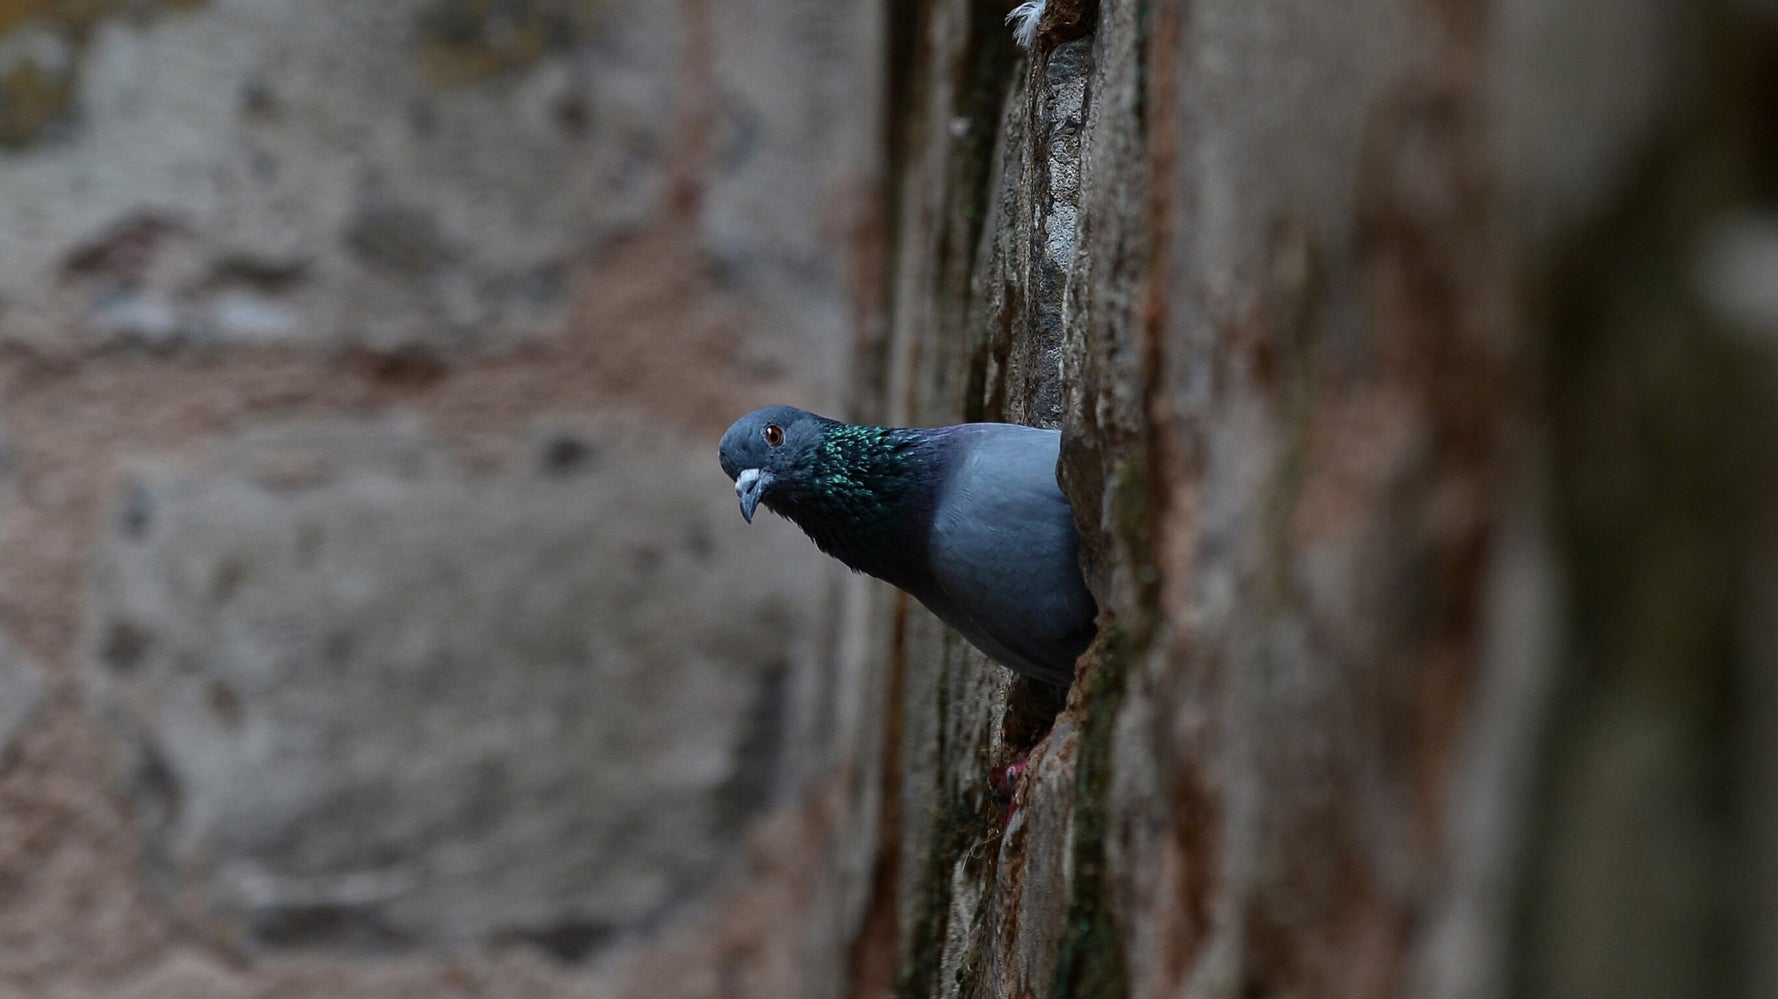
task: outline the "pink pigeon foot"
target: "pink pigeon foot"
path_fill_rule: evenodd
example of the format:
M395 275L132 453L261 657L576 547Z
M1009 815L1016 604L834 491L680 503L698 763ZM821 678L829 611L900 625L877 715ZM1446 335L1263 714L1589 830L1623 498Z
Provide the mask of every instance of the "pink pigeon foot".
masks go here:
M989 783L993 800L996 806L1006 811L1003 830L1010 826L1012 819L1017 812L1016 795L1019 782L1028 766L1028 757L1021 757L1006 766L994 768L990 771Z

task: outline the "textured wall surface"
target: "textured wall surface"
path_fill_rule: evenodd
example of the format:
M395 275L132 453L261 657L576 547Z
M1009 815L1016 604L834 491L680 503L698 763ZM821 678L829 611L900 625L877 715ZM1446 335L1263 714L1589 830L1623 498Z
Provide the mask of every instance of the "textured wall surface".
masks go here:
M1103 629L1051 728L1052 695L1024 687L904 606L883 606L889 729L883 787L860 791L858 809L888 815L853 965L859 994L1010 996L1754 995L1771 986L1771 716L1739 709L1771 691L1773 475L1777 311L1761 288L1778 287L1769 89L1778 55L1768 8L1736 4L1511 2L1469 7L1378 0L1354 5L1050 0L1029 55L1010 49L995 9L944 1L900 6L891 45L894 243L880 415L923 423L981 416L1057 426ZM1029 752L1030 765L1006 828L986 783L990 768Z
M780 770L790 636L808 632L802 563L779 558L768 533L734 531L732 502L709 482L706 453L663 454L634 435L572 438L590 453L566 469L552 462L565 438L542 444L534 476L468 477L451 469L434 441L393 427L266 427L222 447L218 469L201 477L147 470L132 480L95 574L93 682L102 714L128 739L127 790L146 831L149 869L169 883L197 885L207 904L251 945L440 945L506 937L541 940L574 957L626 928L661 920L715 875ZM755 567L737 593L734 566Z

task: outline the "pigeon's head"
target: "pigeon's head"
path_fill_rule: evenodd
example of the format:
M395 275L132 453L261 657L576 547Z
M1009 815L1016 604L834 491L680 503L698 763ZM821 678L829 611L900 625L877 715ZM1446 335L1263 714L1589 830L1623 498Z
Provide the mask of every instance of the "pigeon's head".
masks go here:
M820 443L828 427L835 422L790 406L774 406L757 410L736 421L723 436L719 449L719 458L724 471L735 483L743 516L750 524L756 508L762 500L770 504L775 493L792 483L809 468L808 453Z

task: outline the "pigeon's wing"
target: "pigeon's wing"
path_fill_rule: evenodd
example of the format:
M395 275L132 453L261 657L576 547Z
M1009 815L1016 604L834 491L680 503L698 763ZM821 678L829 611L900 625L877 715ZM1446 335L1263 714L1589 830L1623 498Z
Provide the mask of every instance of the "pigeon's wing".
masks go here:
M939 592L927 604L985 652L1021 673L1064 683L1072 679L1074 661L1092 639L1096 606L1084 584L1077 561L1078 540L1068 503L1056 482L1060 433L1010 425L975 425L953 440L954 451L936 502L927 555Z

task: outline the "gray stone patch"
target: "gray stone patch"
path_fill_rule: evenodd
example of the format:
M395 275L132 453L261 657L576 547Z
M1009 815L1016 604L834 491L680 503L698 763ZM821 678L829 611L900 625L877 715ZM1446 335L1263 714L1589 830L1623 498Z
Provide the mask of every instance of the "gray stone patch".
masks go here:
M36 716L45 699L45 683L39 671L21 655L4 635L0 635L0 767L8 761L17 738ZM10 440L0 433L0 511L4 510L11 500L13 452Z
M125 0L72 4L53 33L25 27L0 40L0 76L25 56L37 77L55 68L43 111L0 106L0 148L11 131L56 134L0 161L0 298L7 310L0 341L53 342L77 335L110 346L162 350L276 346L428 354L453 363L557 332L573 314L575 274L603 266L623 243L656 223L669 201L667 157L699 99L686 90L687 10L654 0L315 0L305 3L184 3L160 16L101 16ZM873 87L875 22L842 5L708 4L708 46L698 73L709 73L712 157L698 168L698 247L721 286L761 311L752 328L777 331L770 355L840 357L832 331L854 321L844 262L832 252L837 231L868 205L876 168L874 115L858 115L858 94Z
M543 457L521 448L508 474L467 475L418 429L389 424L323 423L259 430L222 448L211 470L142 469L123 493L95 575L88 678L125 761L120 769L144 831L151 873L166 893L248 949L313 946L373 950L521 940L575 960L617 935L652 925L704 890L734 852L744 823L771 795L781 769L783 700L817 567L793 532L746 529L706 443L550 427Z
M322 0L305 4L215 3L167 17L96 19L81 31L78 108L63 116L58 142L0 158L0 295L8 304L5 339L57 339L76 329L107 343L156 348L281 344L457 353L505 347L556 327L570 304L562 281L542 279L644 223L656 200L674 107L678 12L665 5L629 2L598 18L510 20L494 5ZM486 9L463 41L487 35L494 49L439 44L439 9ZM547 8L588 7L560 0Z
M45 685L41 674L4 637L0 635L0 766L9 760L17 739L41 710L45 699Z

